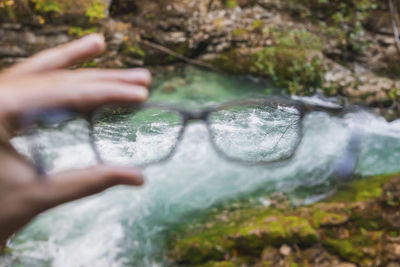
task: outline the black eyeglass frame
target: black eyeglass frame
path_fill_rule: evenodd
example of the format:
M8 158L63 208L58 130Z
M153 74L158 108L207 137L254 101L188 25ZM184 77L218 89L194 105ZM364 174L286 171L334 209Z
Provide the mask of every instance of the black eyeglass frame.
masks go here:
M38 174L45 175L45 166L44 161L41 155L40 148L35 141L35 137L38 133L39 127L49 127L60 126L70 121L80 117L88 122L89 130L89 142L98 163L103 164L104 161L96 145L95 138L95 117L101 110L117 108L128 108L134 110L142 110L152 108L156 108L175 113L181 117L181 128L176 139L176 141L171 150L167 155L155 161L139 165L140 168L162 163L170 159L175 153L182 139L187 125L193 121L204 121L210 138L210 142L219 156L229 161L247 165L268 165L286 161L293 157L302 141L303 137L303 120L305 116L311 112L319 111L338 116L347 112L349 108L344 107L339 105L335 106L327 106L316 104L307 103L297 100L288 99L280 97L270 97L268 98L257 98L237 100L215 105L204 109L200 111L190 111L186 109L180 108L175 105L167 103L148 102L142 103L113 103L86 111L79 111L72 109L52 109L33 111L24 114L22 118L21 122L26 134L32 137L30 143L30 151L37 170ZM298 136L292 152L287 156L275 160L265 161L248 161L232 157L223 152L216 143L210 122L210 116L215 112L228 109L234 107L246 106L247 105L263 105L276 107L280 106L292 108L296 109L299 113L299 119Z

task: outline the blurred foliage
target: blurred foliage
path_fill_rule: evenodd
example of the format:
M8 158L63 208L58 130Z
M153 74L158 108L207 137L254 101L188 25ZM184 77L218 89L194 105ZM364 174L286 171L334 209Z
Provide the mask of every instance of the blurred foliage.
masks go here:
M62 11L62 8L59 2L52 0L32 0L32 1L34 4L35 10L36 10L41 13L48 13L52 12L59 13Z
M347 48L353 52L358 53L363 53L369 44L362 38L365 34L364 26L367 20L371 15L371 11L376 10L379 0L288 0L296 6L291 8L296 14L303 18L308 19L314 22L325 21L327 25L335 28L340 31L344 31L347 42Z
M325 68L321 55L323 47L323 41L316 35L303 28L292 29L286 32L282 32L274 28L264 29L264 34L269 34L275 43L249 55L243 55L237 50L232 50L223 54L212 62L213 64L231 73L246 73L249 69L252 74L265 76L273 80L278 86L286 89L288 93L293 94L308 95L314 93L317 88L321 88L324 80Z
M99 28L95 26L93 27L89 27L91 28L84 29L81 27L70 27L68 31L68 34L74 36L81 37L89 34L98 32Z
M279 87L286 88L290 94L303 95L309 95L315 93L315 90L322 85L325 71L324 72L323 61L317 56L310 56L307 51L300 51L296 49L283 47L268 47L254 54L255 58L254 67L256 71L266 75L274 80L274 81Z
M278 86L285 88L292 94L310 94L314 93L315 89L322 85L324 73L322 60L316 55L315 51L321 51L323 47L322 39L304 29L295 29L285 33L277 32L273 33L276 45L271 47L267 47L255 54L254 66L259 72L264 73L273 79Z
M128 45L123 49L122 54L123 52L125 56L126 55L130 57L135 58L141 59L146 57L146 51L142 49L139 45L135 44L136 45Z
M17 20L16 19L16 15L14 10L15 2L14 0L2 0L4 1L0 1L0 17L2 16L6 16L13 21Z
M90 22L94 22L99 19L102 19L106 17L107 7L107 5L103 2L100 0L93 0L91 4L87 9L85 15L89 18Z
M87 24L87 22L96 23L97 21L106 17L108 10L107 4L101 0L86 0L82 1L64 0L19 0L21 1L9 0L6 1L2 0L0 3L0 21L27 22L34 22L42 24L49 20L53 22L52 18L58 18L64 15L76 15L76 24Z
M234 8L238 6L238 2L235 0L226 0L225 2L225 6L228 8Z

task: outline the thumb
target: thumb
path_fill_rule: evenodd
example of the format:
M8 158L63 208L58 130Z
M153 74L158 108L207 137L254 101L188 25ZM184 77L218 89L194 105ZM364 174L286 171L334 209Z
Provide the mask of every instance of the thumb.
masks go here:
M36 196L35 197L39 202L39 209L45 210L66 202L78 199L98 193L110 187L117 185L126 185L139 186L143 184L144 182L143 176L139 170L130 168L124 168L101 165L99 166L81 170L76 170L60 173L44 181L37 184L37 188L35 191Z

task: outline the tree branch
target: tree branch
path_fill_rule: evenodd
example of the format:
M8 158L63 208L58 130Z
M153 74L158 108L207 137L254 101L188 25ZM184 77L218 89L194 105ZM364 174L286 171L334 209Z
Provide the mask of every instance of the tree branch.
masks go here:
M175 57L191 65L193 65L204 68L212 70L213 71L220 72L222 72L210 64L197 60L186 57L168 48L158 44L151 42L147 40L139 40L139 44L140 43L151 48L155 49L167 54Z

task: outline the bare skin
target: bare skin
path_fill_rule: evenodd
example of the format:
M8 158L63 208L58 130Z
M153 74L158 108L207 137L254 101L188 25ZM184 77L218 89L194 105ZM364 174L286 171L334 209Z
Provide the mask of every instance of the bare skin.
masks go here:
M8 239L39 213L63 203L74 200L100 192L110 187L121 184L136 186L142 185L144 181L140 170L135 169L101 165L87 169L69 171L57 174L43 181L38 180L34 167L18 154L9 143L13 133L18 129L17 118L25 111L35 108L62 107L74 107L80 109L96 106L115 101L145 101L148 96L148 87L151 82L151 75L147 70L141 69L119 70L65 70L65 68L76 64L84 60L101 54L105 48L104 38L99 35L91 35L59 47L42 52L31 58L7 70L0 74L0 244L0 248L5 245Z

